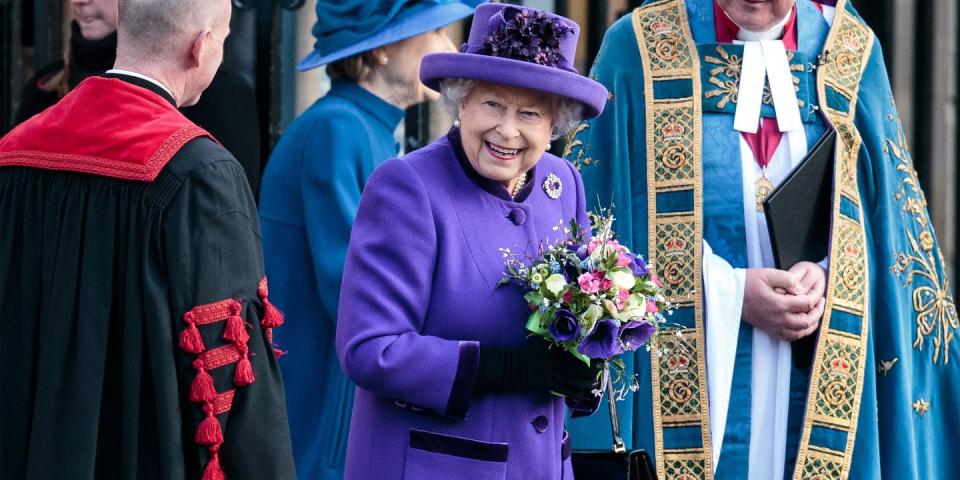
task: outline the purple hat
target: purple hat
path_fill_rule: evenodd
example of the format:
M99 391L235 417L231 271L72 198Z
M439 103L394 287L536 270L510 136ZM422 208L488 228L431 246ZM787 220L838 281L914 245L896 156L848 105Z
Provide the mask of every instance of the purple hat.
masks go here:
M504 4L481 4L475 10L468 42L461 46L460 53L435 53L424 56L421 62L420 79L427 86L439 92L440 81L446 78L460 78L518 87L558 95L580 101L585 107L584 118L593 118L601 113L607 100L607 89L599 83L579 74L572 64L575 54L580 29L577 23L567 18L531 8Z

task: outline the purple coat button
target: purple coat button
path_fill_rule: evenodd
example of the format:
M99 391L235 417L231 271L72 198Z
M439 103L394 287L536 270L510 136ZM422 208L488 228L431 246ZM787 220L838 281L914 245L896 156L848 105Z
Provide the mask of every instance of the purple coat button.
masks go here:
M541 415L538 416L531 422L535 430L539 433L543 433L549 428L549 421L545 416Z
M514 224L519 226L524 224L526 219L526 215L523 209L519 208L514 208L509 213L508 217Z

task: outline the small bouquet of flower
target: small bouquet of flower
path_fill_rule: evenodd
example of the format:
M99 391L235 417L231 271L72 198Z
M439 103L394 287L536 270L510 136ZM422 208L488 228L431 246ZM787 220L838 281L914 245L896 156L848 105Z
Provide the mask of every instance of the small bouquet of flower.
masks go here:
M644 347L666 322L663 313L670 308L662 294L660 281L646 262L617 241L612 226L614 219L608 209L600 209L599 213L591 213L592 238L586 238L586 231L573 220L564 231L570 235L565 241L539 246L537 257L519 258L507 249L501 249L506 261L506 272L500 284L518 283L528 289L524 297L532 312L526 324L527 330L546 339L550 344L562 348L589 364L592 358L607 361L612 377L603 380L614 382L618 396L637 388L635 379L622 375L624 364L618 355ZM602 382L597 394L605 388Z

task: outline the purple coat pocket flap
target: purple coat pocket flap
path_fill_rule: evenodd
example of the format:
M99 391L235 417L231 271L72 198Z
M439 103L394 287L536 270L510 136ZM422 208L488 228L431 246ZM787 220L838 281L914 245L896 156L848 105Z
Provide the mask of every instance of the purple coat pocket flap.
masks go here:
M452 478L469 478L477 480L503 480L506 476L506 463L508 456L508 444L487 442L412 429L406 455L403 479L408 480L446 480Z

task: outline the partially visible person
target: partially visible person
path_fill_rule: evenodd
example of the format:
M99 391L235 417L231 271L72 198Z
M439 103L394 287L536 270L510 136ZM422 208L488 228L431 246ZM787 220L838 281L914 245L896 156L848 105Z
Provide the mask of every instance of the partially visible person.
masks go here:
M613 199L622 241L655 265L675 308L671 321L686 327L679 346L666 355L636 354L626 362L644 381L619 407L627 447L653 450L660 478L721 479L799 479L960 478L960 466L941 460L943 452L960 448L960 425L949 407L960 401L954 334L960 327L950 286L893 100L880 45L850 1L772 0L665 0L647 3L615 23L607 32L591 74L612 92L605 114L578 127L567 156L580 164L589 199ZM819 227L830 233L828 256L778 269L762 201L791 174L828 130L837 129L830 215ZM576 450L610 449L604 414L569 422ZM799 214L813 206L799 203L791 206Z
M56 479L62 478L295 479L279 366L271 342L272 331L283 319L267 299L256 207L240 164L206 132L189 121L176 108L197 103L221 62L231 11L230 0L120 0L117 63L103 75L88 77L55 105L24 122L0 140L0 260L0 375L3 379L0 470L5 478Z
M607 94L600 84L581 75L572 67L580 28L571 20L534 9L502 4L482 4L475 11L470 37L459 53L434 53L423 58L419 75L428 86L442 91L445 107L459 119L446 137L401 158L388 160L374 172L363 193L350 242L340 298L336 347L342 367L357 384L346 462L345 479L572 479L569 440L564 429L564 395L576 402L592 399L603 362L585 363L566 352L524 334L529 309L521 285L497 286L505 271L501 249L508 248L519 256L536 255L538 244L560 241L566 234L561 227L573 220L586 226L585 197L579 175L571 164L546 152L552 139L563 134L583 117L594 117L602 110Z
M62 59L38 70L23 88L15 122L19 124L56 103L86 78L103 73L113 65L116 58L117 38L117 0L70 0L72 20ZM240 74L226 66L221 66L210 86L206 89L202 100L197 105L181 108L186 117L209 132L229 151L236 157L243 167L254 195L258 194L261 175L261 142L256 99L252 88Z
M324 65L332 81L332 89L291 124L275 148L265 169L260 212L263 229L267 272L278 290L274 300L289 318L288 328L277 337L290 353L282 368L288 387L288 403L295 458L300 478L339 479L342 475L354 386L340 370L333 348L342 270L352 227L364 185L377 165L398 154L399 146L393 135L410 105L439 98L437 93L424 86L418 78L420 60L425 54L455 50L443 26L472 14L472 8L456 0L321 1L317 3L317 21L313 28L317 49L300 63L302 71Z

